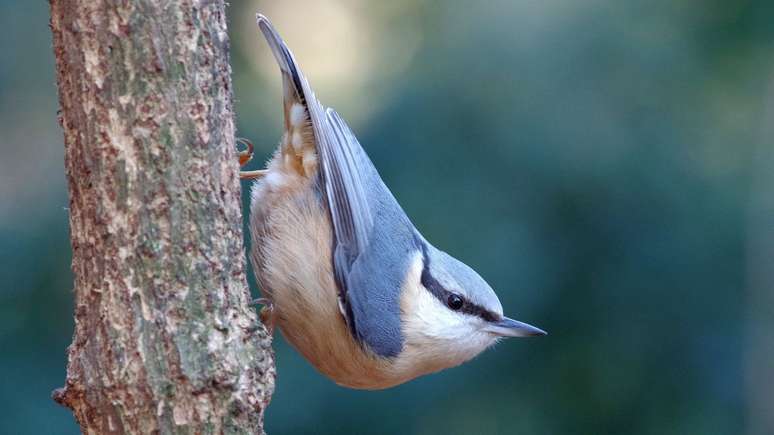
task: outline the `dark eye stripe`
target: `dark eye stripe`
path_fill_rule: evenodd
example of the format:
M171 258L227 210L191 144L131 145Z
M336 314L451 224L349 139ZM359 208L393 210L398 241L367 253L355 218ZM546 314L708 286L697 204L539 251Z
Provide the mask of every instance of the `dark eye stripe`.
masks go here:
M421 250L423 255L423 268L420 281L423 286L432 294L445 305L452 294L456 294L462 298L463 304L461 308L457 311L482 318L486 321L491 322L499 320L499 316L484 308L467 300L458 293L450 291L442 286L432 275L429 268L429 259L427 253L427 248L421 240L416 241Z

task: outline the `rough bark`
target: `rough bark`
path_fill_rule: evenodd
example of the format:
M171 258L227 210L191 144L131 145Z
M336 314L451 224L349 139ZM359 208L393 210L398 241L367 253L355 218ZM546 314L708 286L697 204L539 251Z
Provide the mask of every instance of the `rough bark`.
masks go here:
M75 332L69 351L66 385L53 393L56 401L72 409L84 433L262 433L262 414L274 388L274 367L269 336L251 309L245 271L237 160L234 148L234 124L224 1L198 0L51 0L51 21L65 143L74 276Z

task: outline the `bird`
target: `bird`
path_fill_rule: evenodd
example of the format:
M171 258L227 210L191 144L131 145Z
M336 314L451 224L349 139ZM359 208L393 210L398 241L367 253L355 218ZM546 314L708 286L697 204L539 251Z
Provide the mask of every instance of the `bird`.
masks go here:
M257 13L257 25L278 63L283 85L284 135L264 169L239 172L242 179L251 179L249 230L251 239L250 258L263 297L259 301L265 305L260 316L273 329L276 325L288 342L320 372L343 387L371 390L385 389L466 362L502 338L546 335L542 329L504 316L502 305L492 288L475 270L429 243L414 226L381 177L348 125L336 111L320 104L294 56L267 17ZM252 158L253 147L250 143L238 156L242 166Z

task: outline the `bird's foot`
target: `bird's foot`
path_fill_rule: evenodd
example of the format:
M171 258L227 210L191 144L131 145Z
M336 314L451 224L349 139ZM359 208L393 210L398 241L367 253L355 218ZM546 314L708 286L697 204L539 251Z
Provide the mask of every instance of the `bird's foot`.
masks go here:
M274 310L274 304L270 299L266 298L257 298L250 303L253 305L263 305L259 313L261 321L265 326L268 330L270 334L273 334L275 321Z
M251 161L254 151L254 147L251 141L244 138L237 138L236 141L238 143L244 144L247 148L238 152L238 156L240 167L245 165ZM240 171L240 179L255 179L260 178L266 174L267 170L254 170L250 171Z

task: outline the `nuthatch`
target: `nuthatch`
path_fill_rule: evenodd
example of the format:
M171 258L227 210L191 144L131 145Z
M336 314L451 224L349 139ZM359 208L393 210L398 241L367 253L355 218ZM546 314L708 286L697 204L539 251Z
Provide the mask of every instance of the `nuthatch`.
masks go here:
M433 246L419 233L391 193L349 127L333 109L324 107L317 99L287 46L267 18L259 14L256 20L279 65L283 77L285 130L281 143L264 170L241 172L242 177L258 179L252 186L250 229L252 240L251 257L259 284L269 306L270 323L278 326L288 341L321 372L342 386L379 390L468 361L501 338L546 334L538 328L503 316L502 306L493 290L473 269ZM246 163L246 153L242 153L240 163Z

